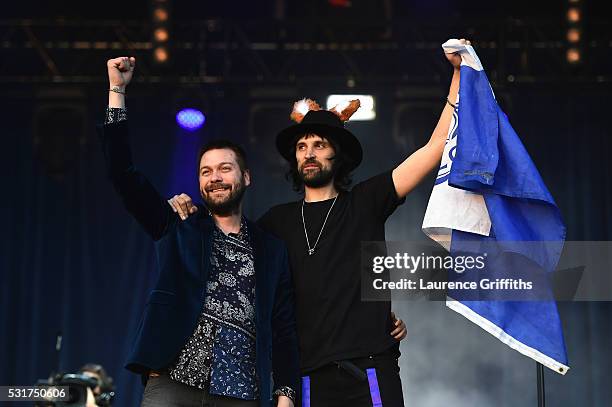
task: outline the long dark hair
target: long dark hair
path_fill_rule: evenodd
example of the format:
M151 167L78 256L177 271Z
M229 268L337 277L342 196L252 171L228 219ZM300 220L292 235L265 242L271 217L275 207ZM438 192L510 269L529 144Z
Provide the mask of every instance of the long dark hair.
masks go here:
M332 146L334 148L335 154L332 164L334 171L334 178L333 180L336 190L341 191L347 191L352 182L352 179L349 168L350 158L333 139L320 136L323 139L329 142ZM293 189L297 192L304 193L304 184L297 167L297 161L295 158L295 147L298 140L305 135L297 135L292 143L293 148L292 151L292 159L289 164L289 169L286 174L286 179L291 181L293 185Z

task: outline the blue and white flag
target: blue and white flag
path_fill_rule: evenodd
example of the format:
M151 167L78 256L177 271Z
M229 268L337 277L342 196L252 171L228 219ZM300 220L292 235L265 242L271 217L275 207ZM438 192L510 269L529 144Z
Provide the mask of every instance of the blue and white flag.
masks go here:
M505 242L519 242L511 250L546 272L551 272L556 268L565 238L565 228L558 208L519 138L498 105L481 63L473 48L453 39L442 45L445 52L459 52L462 58L458 107L454 112L440 168L423 221L423 231L431 238L441 244L452 254L473 243L493 245ZM556 304L552 299L537 301L508 301L468 300L453 298L450 293L446 305L481 327L507 345L559 373L564 374L569 370L561 324Z

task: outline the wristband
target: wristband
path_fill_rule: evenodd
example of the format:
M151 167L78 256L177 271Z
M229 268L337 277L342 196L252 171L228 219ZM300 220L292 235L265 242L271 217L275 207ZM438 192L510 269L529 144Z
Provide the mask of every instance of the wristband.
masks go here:
M115 86L108 90L110 92L114 92L119 94L126 95L126 93L125 91L121 91L119 87Z

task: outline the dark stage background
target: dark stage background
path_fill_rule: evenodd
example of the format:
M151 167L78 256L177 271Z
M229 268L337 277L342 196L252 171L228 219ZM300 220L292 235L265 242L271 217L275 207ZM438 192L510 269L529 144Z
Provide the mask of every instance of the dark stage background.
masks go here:
M340 56L345 65L307 51L291 54L295 61L276 71L277 62L287 58L279 50L276 55L258 55L249 49L218 55L214 49L202 51L209 59L205 80L183 81L177 76L194 77L189 61L199 59L191 54L176 53L182 62L161 69L150 62L148 51L49 49L42 53L35 47L20 46L20 40L13 37L24 30L23 18L114 19L116 25L140 19L146 22L148 2L113 3L101 5L18 4L8 10L0 25L4 41L0 46L0 121L3 148L0 246L0 385L29 385L56 369L55 334L63 333L63 348L58 365L64 371L73 371L86 362L98 362L116 379L117 407L138 405L143 388L138 377L121 368L143 309L146 295L156 276L153 244L123 208L106 177L94 125L102 119L107 100L105 59L133 52L139 60L135 82L127 89L135 162L165 196L183 191L197 197L197 186L194 171L197 146L209 139L223 137L239 142L249 151L254 181L246 197L246 215L255 219L272 205L298 198L284 178L284 164L273 147L275 133L287 124L292 101L311 96L323 103L329 93L364 93L376 96L377 120L349 124L361 140L366 154L354 180L358 181L388 169L426 142L441 110L451 73L439 48L427 48L456 35L472 38L493 83L498 100L507 113L559 205L568 229L568 240L609 240L612 237L612 166L610 159L610 59L599 59L609 53L610 33L596 31L601 14L597 5L588 3L593 26L585 22L585 29L605 47L588 45L583 65L568 68L562 48L522 53L523 47L513 48L496 35L495 21L521 20L526 24L533 15L545 22L531 33L538 39L564 37L541 27L564 26L564 2L543 2L536 11L521 2L493 10L473 2L380 2L391 6L391 12L354 0L353 11L357 30L365 11L394 26L391 32L364 29L360 35L373 41L413 44L405 48L377 51L376 59L348 52ZM406 405L432 406L536 406L536 363L503 345L440 303L397 302L393 309L407 321L409 336L402 344L401 364ZM605 302L559 303L571 370L564 376L545 371L548 406L608 406L612 404L612 388L608 385L612 368L612 304ZM262 8L242 5L234 8L208 2L174 2L174 24L184 18L230 18L237 25L249 26L248 18L271 19L278 2L262 2ZM420 225L433 183L433 175L415 190L387 223L387 240L421 239ZM196 99L207 115L206 125L192 134L176 127L174 115L179 107ZM286 7L286 20L274 17L275 25L314 21L316 12L326 10L327 2L314 2L305 10ZM45 37L69 30L56 21L34 31L45 50ZM43 54L53 59L57 69L73 66L62 78L46 71L49 65ZM71 42L105 29L71 30ZM216 58L228 58L236 62L215 71ZM404 21L410 21L416 31L408 31ZM337 9L329 11L333 27ZM500 29L507 36L513 29Z

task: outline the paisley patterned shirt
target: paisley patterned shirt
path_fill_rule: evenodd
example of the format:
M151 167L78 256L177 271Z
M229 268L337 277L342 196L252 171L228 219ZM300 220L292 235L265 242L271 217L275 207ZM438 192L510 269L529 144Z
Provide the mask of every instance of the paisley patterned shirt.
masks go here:
M250 400L259 399L256 374L255 319L255 275L252 250L244 218L239 233L226 235L215 226L211 259L212 268L207 285L204 305L196 329L169 370L170 377L174 380L206 390L213 394Z
M226 235L215 226L211 259L212 269L206 289L205 302L195 330L181 351L177 359L169 368L170 377L174 380L203 389L208 389L210 393L243 399L259 399L256 372L255 321L255 276L252 250L244 218L239 233ZM127 108L111 108L107 105L104 124L109 124L127 120ZM295 401L295 391L287 386L275 390L275 396L284 395Z

